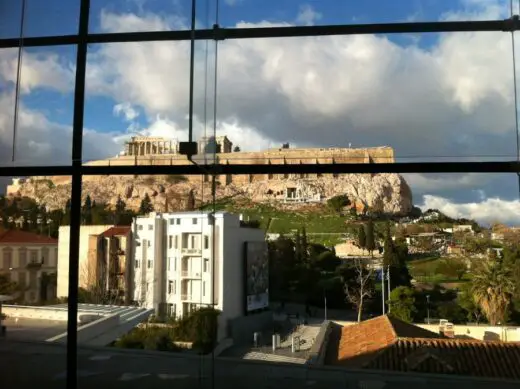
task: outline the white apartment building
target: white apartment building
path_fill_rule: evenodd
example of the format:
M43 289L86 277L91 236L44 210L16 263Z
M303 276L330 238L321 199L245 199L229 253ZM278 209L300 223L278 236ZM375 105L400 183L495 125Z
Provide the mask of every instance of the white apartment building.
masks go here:
M224 335L221 330L226 328L228 320L244 315L246 306L244 248L246 242L265 242L265 234L261 229L242 227L238 216L223 212L212 213L211 212L152 213L145 217L136 217L132 226L134 241L134 282L133 289L134 301L142 306L155 309L157 313L180 317L199 307L212 306L221 311L219 322L219 337Z

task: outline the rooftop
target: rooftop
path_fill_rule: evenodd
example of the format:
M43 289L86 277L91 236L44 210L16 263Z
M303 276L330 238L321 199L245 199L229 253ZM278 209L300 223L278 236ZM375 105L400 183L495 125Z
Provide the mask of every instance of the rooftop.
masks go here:
M131 226L114 226L105 231L101 234L104 237L109 237L127 235L131 230Z
M405 372L453 374L495 378L520 379L520 343L506 343L495 341L486 341L448 338L394 318L386 316L381 316L356 324L335 329L332 334L327 353L326 363L351 368L359 368L389 370Z
M59 240L47 236L25 231L17 230L8 230L0 234L0 244L53 244L57 245Z

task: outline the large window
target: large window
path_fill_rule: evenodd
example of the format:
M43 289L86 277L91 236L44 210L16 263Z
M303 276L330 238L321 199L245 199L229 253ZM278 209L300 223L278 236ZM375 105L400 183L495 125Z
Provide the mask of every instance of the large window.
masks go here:
M515 1L422 1L385 2L205 0L85 0L40 2L24 0L0 7L0 174L9 183L0 203L1 290L19 305L36 304L60 317L58 326L7 317L7 327L36 325L42 331L12 331L21 337L66 344L66 366L52 366L54 356L45 361L27 360L40 384L66 379L69 388L92 385L100 371L95 361L106 360L111 375L122 381L187 377L186 385L213 382L228 387L244 385L264 375L242 359L254 358L292 363L316 359L337 369L350 356L340 350L341 331L320 332L324 323L363 320L389 313L424 330L431 320L447 319L460 324L485 320L490 327L520 324L520 294L518 249L520 149L516 56L519 3ZM361 375L328 374L302 368L305 374L287 373L298 387L364 385ZM143 348L212 355L187 368L160 362L149 368L139 360ZM506 302L495 309L485 296L483 261L504 259L504 291L496 300ZM185 317L219 309L218 330L198 339ZM135 348L133 362L86 351L113 336L104 346ZM407 372L433 368L459 375L450 361L421 357ZM337 340L332 360L314 355L316 339ZM102 315L112 332L87 336ZM222 371L213 351L222 349L222 356L238 357L235 362L224 361ZM273 328L284 339L276 353L271 342ZM275 310L288 320L273 324L267 316ZM137 329L128 336L119 333L131 323ZM40 253L56 251L56 263ZM6 386L18 386L26 378L19 376ZM275 384L275 373L269 373L265 385ZM7 315L22 310L13 305ZM503 332L490 336L503 341ZM380 361L365 366L386 366ZM374 373L377 381L387 373Z

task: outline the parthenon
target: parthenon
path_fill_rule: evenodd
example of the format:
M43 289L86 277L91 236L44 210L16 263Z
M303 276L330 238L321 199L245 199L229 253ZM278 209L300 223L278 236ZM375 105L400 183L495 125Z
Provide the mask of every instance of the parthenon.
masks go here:
M178 145L176 141L160 137L148 137L144 136L140 137L131 137L131 140L125 143L125 149L123 154L127 156L137 156L160 155L176 155L178 151Z

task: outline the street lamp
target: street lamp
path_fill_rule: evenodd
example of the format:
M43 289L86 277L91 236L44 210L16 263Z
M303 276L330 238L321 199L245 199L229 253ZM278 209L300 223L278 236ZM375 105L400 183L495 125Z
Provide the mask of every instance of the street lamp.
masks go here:
M429 325L430 323L430 316L429 307L430 299L430 295L426 295L427 303L427 321Z

